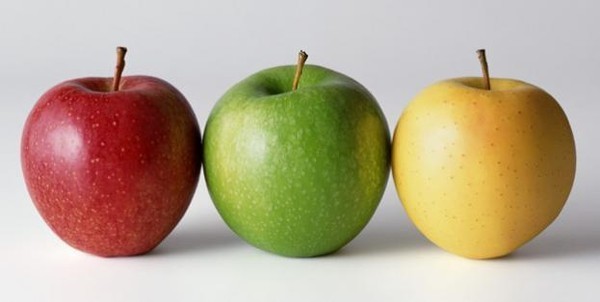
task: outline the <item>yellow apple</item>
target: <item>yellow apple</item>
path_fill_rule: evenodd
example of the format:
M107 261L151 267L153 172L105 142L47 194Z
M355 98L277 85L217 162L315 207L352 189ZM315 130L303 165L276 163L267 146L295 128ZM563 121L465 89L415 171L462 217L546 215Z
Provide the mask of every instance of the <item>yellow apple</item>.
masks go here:
M415 97L400 117L393 137L392 156L392 170L398 194L411 220L426 237L441 248L464 257L481 259L499 257L509 254L539 234L558 216L568 197L574 180L576 162L574 138L567 117L555 99L542 89L521 81L509 79L489 79L491 89L485 89L486 82L479 78L458 78L439 82L428 87Z

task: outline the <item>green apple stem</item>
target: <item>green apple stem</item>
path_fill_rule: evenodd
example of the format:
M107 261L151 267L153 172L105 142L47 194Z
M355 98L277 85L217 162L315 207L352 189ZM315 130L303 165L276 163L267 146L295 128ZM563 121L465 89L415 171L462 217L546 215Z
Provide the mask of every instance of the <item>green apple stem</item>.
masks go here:
M125 55L127 51L126 47L119 46L118 48L117 46L117 61L114 74L112 86L112 91L118 91L119 89L120 82L122 73L124 69L125 65Z
M308 57L307 53L302 50L298 53L298 58L295 75L294 78L292 88L293 91L297 90L302 73L304 65Z
M491 90L491 86L490 82L488 65L485 52L485 49L481 49L477 50L478 57L481 65L483 75L483 79L484 89L487 90Z

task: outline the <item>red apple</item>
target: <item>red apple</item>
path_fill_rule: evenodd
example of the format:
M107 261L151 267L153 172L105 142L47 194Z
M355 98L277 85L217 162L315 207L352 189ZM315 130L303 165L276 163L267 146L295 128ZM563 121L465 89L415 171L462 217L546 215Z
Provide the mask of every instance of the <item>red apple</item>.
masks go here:
M185 97L175 88L163 80L147 76L120 77L124 64L124 48L119 48L120 58L114 78L84 78L67 81L57 85L43 95L32 110L25 124L22 137L21 158L25 182L36 208L53 231L68 244L83 251L102 256L126 256L146 253L158 245L172 230L183 216L192 198L198 181L201 162L201 145L200 132L195 115Z

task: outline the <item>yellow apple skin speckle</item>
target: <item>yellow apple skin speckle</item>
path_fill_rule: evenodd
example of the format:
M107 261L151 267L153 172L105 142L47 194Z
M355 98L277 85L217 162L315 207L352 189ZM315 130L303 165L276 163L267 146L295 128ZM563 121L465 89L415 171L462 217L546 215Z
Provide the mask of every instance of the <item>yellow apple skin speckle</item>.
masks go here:
M483 259L500 257L509 254L539 234L558 216L568 197L574 180L576 163L574 138L567 117L555 99L540 88L520 81L508 79L491 79L491 90L482 89L482 78L460 78L439 82L423 90L409 105L400 118L394 133L392 152L392 170L398 194L411 220L428 239L445 250L469 258Z

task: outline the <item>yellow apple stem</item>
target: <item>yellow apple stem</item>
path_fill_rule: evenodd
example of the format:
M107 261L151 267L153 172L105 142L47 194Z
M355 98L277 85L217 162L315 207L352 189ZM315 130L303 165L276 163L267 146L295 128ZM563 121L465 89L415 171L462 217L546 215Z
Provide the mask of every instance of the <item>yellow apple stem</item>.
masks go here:
M477 50L478 57L481 65L483 75L483 79L484 89L489 90L491 89L491 86L490 82L488 65L485 52L485 49L481 49Z
M307 53L302 50L300 50L299 54L298 52L298 57L295 75L294 78L292 88L293 91L297 90L299 84L300 78L302 74L303 68L308 57Z
M125 55L127 51L126 47L119 46L118 48L117 46L117 61L114 74L112 86L112 91L118 91L119 89L120 82L122 73L124 69L125 65Z

